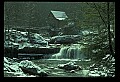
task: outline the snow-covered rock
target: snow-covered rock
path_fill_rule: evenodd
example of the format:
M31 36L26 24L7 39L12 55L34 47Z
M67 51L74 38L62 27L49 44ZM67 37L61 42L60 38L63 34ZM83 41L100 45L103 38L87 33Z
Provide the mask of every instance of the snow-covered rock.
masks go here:
M65 64L60 64L59 63L58 68L68 70L77 70L75 69L81 70L82 69L78 64L77 66L75 62L69 62Z
M16 62L12 59L4 57L4 75L7 76L11 76L9 77L16 76L20 77L23 76L24 77L29 76L25 73L29 73L29 75L33 75L44 76L48 76L48 73L42 69L38 66L36 65L32 62L27 60L23 61L19 62L21 63Z

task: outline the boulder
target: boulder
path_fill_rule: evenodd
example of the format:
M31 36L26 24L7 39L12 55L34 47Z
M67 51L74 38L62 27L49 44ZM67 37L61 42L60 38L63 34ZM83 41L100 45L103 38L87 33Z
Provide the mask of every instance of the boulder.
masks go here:
M75 73L75 70L71 70L70 73Z
M58 44L64 44L77 43L77 41L80 41L82 39L80 35L64 35L60 36L55 36L51 38L49 42L51 44L55 44L53 43Z
M43 70L39 67L34 64L33 62L26 60L25 61L21 61L19 64L19 67L24 71L22 72L28 73L32 75L44 76L48 76L48 74Z
M29 75L26 74L38 76L42 77L47 76L48 76L48 73L39 67L37 66L32 62L27 60L23 61L20 61L19 63L10 58L4 57L4 74L6 77L21 76L25 77Z
M59 63L58 68L70 71L73 70L81 70L82 69L78 64L77 66L75 62L69 62L65 64L60 64Z
M14 60L10 58L4 57L4 72L7 77L7 73L9 75L10 72L12 75L15 75L15 73L19 73L19 75L25 74L24 73L20 67L19 69L18 63L14 61Z
M40 34L34 33L36 34L32 34L30 38L30 43L35 44L39 44L43 46L47 46L48 44L47 40L46 42L45 40Z

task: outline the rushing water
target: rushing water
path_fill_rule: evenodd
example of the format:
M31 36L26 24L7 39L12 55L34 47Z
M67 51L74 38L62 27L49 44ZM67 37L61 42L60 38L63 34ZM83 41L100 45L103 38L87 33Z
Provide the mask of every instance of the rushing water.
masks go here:
M72 46L70 47L64 47L60 49L59 53L52 55L52 58L59 59L84 59L85 57L83 53L81 51L81 47L76 47Z

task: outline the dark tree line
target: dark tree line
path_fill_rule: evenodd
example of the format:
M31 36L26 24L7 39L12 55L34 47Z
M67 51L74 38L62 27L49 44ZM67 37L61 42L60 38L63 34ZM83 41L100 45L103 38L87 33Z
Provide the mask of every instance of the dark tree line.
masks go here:
M48 19L48 14L49 14L51 10L57 10L66 12L66 14L67 14L69 18L73 18L78 16L76 15L80 15L78 14L82 12L78 12L76 13L74 12L79 11L79 8L81 3L75 3L59 2L58 3L52 2L4 2L4 12L5 25L9 25L22 26L28 26L30 25L36 27L42 26L46 26L46 22Z
M97 57L99 59L103 57L108 54L112 54L110 55L113 56L115 55L115 3L113 2L101 2L103 3L96 2L93 2L89 3L85 3L90 7L85 8L85 6L83 6L83 9L82 9L84 13L84 19L81 24L83 29L86 29L91 31L94 32L86 36L84 36L84 42L88 42L90 44L86 45L87 47L88 48L84 50L88 50L87 53L88 54L92 56L90 57Z

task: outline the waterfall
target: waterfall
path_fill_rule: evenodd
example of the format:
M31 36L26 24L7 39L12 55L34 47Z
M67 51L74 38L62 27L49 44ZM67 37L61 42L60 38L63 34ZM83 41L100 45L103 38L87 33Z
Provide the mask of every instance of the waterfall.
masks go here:
M52 58L55 59L84 59L85 57L83 53L81 51L81 47L77 47L71 46L69 47L64 47L60 49L59 53L52 55Z

